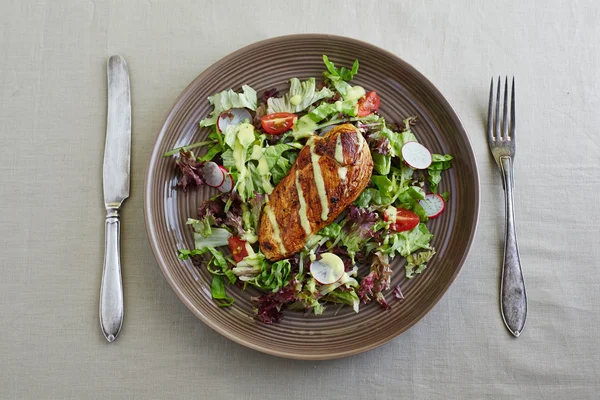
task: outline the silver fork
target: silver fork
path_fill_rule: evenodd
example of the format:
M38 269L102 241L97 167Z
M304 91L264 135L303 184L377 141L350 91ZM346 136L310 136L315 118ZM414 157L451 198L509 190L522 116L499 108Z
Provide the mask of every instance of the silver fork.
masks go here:
M501 82L499 76L498 81L495 108L494 104L494 79L491 80L488 116L488 135L489 147L502 174L505 197L505 238L501 285L501 311L505 325L514 336L518 337L522 332L526 321L527 311L527 299L524 280L521 267L515 227L513 193L514 186L513 163L516 148L515 137L516 126L515 111L515 86L513 77L512 84L510 110L510 119L508 113L508 79L505 80L504 99L502 108L500 103L501 95ZM501 107L503 112L502 119L500 115Z

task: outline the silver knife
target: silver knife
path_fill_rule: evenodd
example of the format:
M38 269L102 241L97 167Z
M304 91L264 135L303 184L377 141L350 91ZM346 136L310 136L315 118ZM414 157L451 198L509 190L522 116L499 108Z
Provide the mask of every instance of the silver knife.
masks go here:
M127 65L124 59L118 55L113 55L107 61L108 93L107 126L103 170L103 183L104 199L106 210L104 262L99 303L100 323L104 337L110 342L114 341L120 332L123 321L123 291L121 273L120 250L120 224L119 209L125 199L129 197L130 181L131 118L130 84Z

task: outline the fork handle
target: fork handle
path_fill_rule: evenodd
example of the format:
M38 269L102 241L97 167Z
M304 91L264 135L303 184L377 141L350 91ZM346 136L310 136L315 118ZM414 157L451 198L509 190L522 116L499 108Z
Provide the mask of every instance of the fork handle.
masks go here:
M505 196L505 239L501 286L501 310L504 322L507 327L512 334L517 338L522 332L526 321L527 311L527 299L524 280L522 272L518 248L514 215L513 188L514 190L513 161L511 157L503 156L500 160Z

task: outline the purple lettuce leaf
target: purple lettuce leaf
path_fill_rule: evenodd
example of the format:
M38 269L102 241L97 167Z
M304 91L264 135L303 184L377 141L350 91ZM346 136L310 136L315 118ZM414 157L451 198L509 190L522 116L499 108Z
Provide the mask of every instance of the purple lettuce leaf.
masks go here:
M361 280L359 288L357 292L362 302L367 303L375 299L387 310L389 307L382 292L389 289L391 280L392 270L387 258L388 256L376 251L371 258L372 263L370 273Z
M295 301L299 292L299 287L297 279L292 279L289 284L278 291L273 293L264 294L255 299L257 303L255 309L255 318L266 324L272 324L280 322L284 316L281 311L284 306Z
M200 207L198 211L198 215L199 219L204 219L208 217L213 217L215 226L228 227L236 235L240 236L244 234L243 225L243 220L242 216L243 212L241 199L237 193L233 192L231 193L224 193L204 202ZM225 212L226 203L231 199L231 204L229 210Z
M267 103L268 99L272 97L280 97L278 90L274 88L272 88L263 92L262 101L265 103Z
M189 187L194 188L205 183L203 176L202 169L204 162L199 162L196 158L193 152L187 150L181 149L179 158L175 161L176 169L181 173L181 177L177 185L180 188L185 192Z
M374 227L378 219L378 214L368 208L360 208L354 205L350 205L347 210L347 215L342 223L343 227L343 236L340 243L345 246L351 258L354 258L355 254L362 250L367 242L375 236Z
M385 137L381 137L377 138L372 136L368 136L367 141L371 150L382 155L386 155L390 153L390 143L389 139Z
M393 292L395 296L398 300L404 300L404 296L401 290L400 285L397 285L394 290Z

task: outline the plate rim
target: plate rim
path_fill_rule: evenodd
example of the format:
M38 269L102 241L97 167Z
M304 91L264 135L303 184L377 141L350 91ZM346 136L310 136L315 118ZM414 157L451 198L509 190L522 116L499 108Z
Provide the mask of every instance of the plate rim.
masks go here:
M323 360L343 358L368 351L388 343L420 322L439 302L447 292L458 276L471 252L478 227L481 203L481 190L479 168L470 137L465 128L460 117L441 92L430 80L409 63L390 51L366 42L349 37L329 34L309 33L307 34L294 34L278 36L257 41L242 47L217 60L197 75L174 100L166 114L159 131L154 140L145 172L143 193L144 199L143 210L146 229L153 253L161 272L176 295L195 316L219 334L239 344L251 349L274 356L290 359L307 360ZM168 124L174 116L176 107L192 88L196 86L196 82L217 68L217 65L237 56L238 54L269 43L292 39L332 39L365 47L385 54L396 62L401 64L412 74L428 86L443 107L461 135L466 139L473 166L475 186L475 203L474 216L465 251L448 282L430 304L409 324L387 336L377 341L358 348L332 353L325 353L321 355L308 355L298 352L287 352L271 349L265 346L258 345L240 338L224 329L203 314L184 294L176 284L166 265L167 263L159 252L155 226L152 221L151 196L149 190L152 186L151 179L156 160L163 156L158 153L157 143L164 137Z

